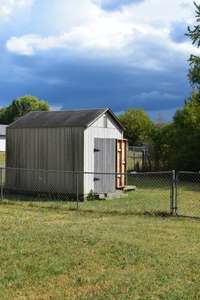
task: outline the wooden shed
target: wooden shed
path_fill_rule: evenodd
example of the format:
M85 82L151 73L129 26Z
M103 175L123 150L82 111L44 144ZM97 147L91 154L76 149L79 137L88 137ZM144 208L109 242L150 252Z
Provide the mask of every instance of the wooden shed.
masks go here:
M7 169L6 180L6 184L9 189L33 192L36 190L42 192L51 192L67 194L75 194L77 190L77 179L76 172L80 172L78 176L78 189L79 195L86 195L92 191L97 194L103 194L112 193L119 189L123 189L125 185L125 175L105 175L101 173L112 173L119 172L123 173L126 171L127 141L123 139L123 128L115 114L111 110L107 109L92 109L65 111L47 112L42 111L29 113L12 123L7 129L7 158L6 163Z
M0 152L5 152L6 150L6 129L7 125L1 124L0 125Z

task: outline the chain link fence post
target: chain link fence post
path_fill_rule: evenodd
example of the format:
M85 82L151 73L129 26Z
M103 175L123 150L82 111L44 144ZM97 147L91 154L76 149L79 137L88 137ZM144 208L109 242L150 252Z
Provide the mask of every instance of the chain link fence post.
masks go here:
M170 201L170 214L173 215L174 213L174 207L175 191L175 187L174 189L175 185L175 175L176 177L175 172L176 171L172 170L171 186Z
M178 201L177 197L178 199L178 177L179 179L178 174L179 173L175 172L175 183L174 190L175 188L174 195L174 214L177 215L178 207L178 202L176 201Z
M77 171L76 176L76 208L78 211L79 207L79 174Z
M172 215L176 215L177 211L177 183L176 172L174 169L172 172L172 179L171 188L170 205L170 212Z
M0 190L1 197L1 201L3 201L3 168L0 168L1 169L0 174L0 180L1 192Z

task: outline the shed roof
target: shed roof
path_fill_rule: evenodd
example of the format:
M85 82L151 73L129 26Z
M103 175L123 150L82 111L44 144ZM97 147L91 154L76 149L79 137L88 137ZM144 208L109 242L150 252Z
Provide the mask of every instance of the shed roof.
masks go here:
M75 110L57 111L53 111L49 112L43 111L29 112L24 116L18 119L9 125L9 128L47 128L52 127L50 128L61 127L88 127L103 114L106 113L110 114L115 121L118 127L123 128L117 117L115 115L110 109L106 108L102 109L87 109Z
M0 136L6 136L6 129L7 125L0 124Z

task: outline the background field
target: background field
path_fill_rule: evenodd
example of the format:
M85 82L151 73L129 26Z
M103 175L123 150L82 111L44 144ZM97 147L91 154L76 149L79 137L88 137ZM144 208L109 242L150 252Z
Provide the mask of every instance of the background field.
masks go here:
M168 201L160 200L157 190L151 192L147 188L129 194L127 198L103 201L92 201L81 204L79 211L75 211L76 203L54 202L4 201L0 206L0 299L52 299L56 300L67 299L103 299L138 299L142 300L159 299L171 300L176 299L200 299L200 270L200 222L195 219L170 217L166 214L162 214L161 211L166 211Z
M0 167L4 167L5 165L5 153L4 152L0 152Z

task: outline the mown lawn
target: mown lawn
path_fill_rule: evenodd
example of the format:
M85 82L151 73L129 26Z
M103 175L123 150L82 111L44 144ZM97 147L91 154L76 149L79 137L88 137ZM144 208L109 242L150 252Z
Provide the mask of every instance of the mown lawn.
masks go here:
M200 183L188 183L180 182L178 189L178 204L177 202L178 209L178 213L181 215L195 217L199 217L200 219Z
M168 208L166 195L169 191L162 191L162 201L158 201L158 191L146 190L146 194L141 190L131 193L128 197L123 199L102 201L93 201L81 204L77 212L74 203L68 204L64 202L34 202L4 201L0 206L0 299L4 300L15 299L51 299L56 300L71 299L82 299L93 300L116 299L123 300L128 299L147 300L154 299L173 300L200 299L200 221L186 218L171 217L164 213ZM151 215L150 211L159 213Z

